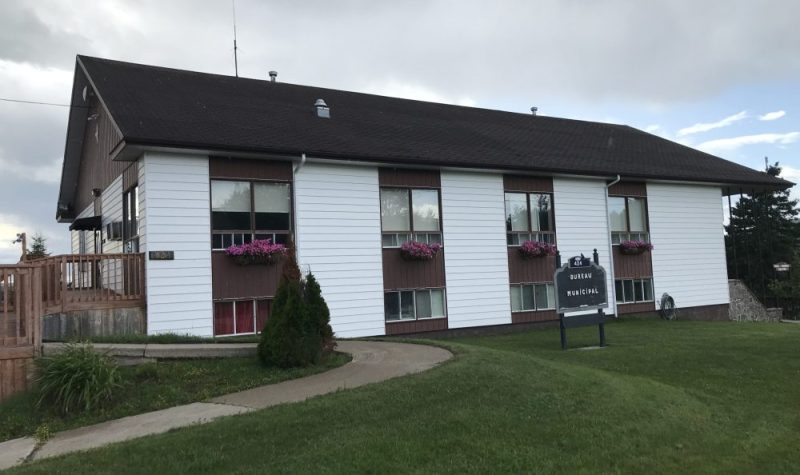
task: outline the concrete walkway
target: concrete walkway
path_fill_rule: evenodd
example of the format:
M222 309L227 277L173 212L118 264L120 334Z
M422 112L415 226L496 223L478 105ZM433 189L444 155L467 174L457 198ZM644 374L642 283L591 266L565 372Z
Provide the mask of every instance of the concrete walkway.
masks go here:
M445 349L429 346L387 342L355 341L340 341L337 350L353 355L352 361L345 365L323 373L218 397L208 402L195 403L128 417L59 433L37 449L34 439L22 438L0 443L0 471L28 460L35 460L103 446L108 444L161 433L177 428L209 422L220 417L244 413L284 403L296 402L343 389L352 388L430 369L451 358L452 354Z

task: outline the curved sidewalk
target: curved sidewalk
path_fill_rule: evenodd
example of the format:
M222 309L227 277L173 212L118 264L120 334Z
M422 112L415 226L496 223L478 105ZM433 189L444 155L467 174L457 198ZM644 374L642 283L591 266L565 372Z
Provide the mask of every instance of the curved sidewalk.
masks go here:
M36 450L33 438L17 439L0 443L0 471L27 460L35 460L98 447L144 436L157 434L181 427L209 422L219 417L244 413L284 403L297 402L313 397L348 388L352 388L430 369L451 358L452 354L444 349L432 346L386 342L360 341L340 341L336 350L352 354L352 361L345 365L323 373L217 397L207 402L194 403L128 417L59 433Z

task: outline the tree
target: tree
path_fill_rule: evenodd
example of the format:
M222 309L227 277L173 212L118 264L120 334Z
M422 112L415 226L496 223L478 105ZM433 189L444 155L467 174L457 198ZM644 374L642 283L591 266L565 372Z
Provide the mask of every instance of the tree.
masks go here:
M769 283L775 275L773 264L784 261L789 263L793 258L796 246L800 237L800 224L798 220L798 200L791 199L788 190L758 193L747 196L743 195L732 208L730 222L725 228L726 251L729 277L742 279L749 288L766 304L767 299L774 296L769 287ZM767 169L768 174L777 177L781 174L780 164L776 163Z
M785 317L797 319L800 314L800 252L796 252L791 262L791 266L785 277L775 279L769 285L769 289L777 299L778 305L783 308Z
M313 274L309 272L306 277L305 286L306 301L308 306L308 314L314 326L314 330L320 339L321 345L321 349L323 353L332 351L335 345L333 333L330 323L330 311L322 295L321 288Z
M32 238L32 243L27 253L26 259L39 259L51 256L47 250L46 245L46 238L39 233L35 233Z

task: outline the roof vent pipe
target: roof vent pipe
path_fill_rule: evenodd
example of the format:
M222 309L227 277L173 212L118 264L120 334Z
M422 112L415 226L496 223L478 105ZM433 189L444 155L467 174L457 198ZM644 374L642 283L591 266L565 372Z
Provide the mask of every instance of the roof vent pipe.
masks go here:
M533 116L537 116L538 108L538 107L533 106L535 107L531 107L531 109L530 109Z
M318 117L323 118L330 118L330 109L326 103L323 99L317 99L314 104L316 111Z
M270 82L276 82L278 72L273 70L274 71L269 71Z

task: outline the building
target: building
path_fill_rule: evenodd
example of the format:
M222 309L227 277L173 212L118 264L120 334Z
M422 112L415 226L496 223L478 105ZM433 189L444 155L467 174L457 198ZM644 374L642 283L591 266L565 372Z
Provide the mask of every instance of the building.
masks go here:
M300 265L316 274L331 310L333 330L342 338L554 320L552 282L555 258L522 259L518 245L529 240L555 244L564 257L599 250L601 265L607 268L610 314L654 312L658 296L668 292L685 314L701 318L726 318L729 297L722 223L722 196L786 188L793 184L626 126L431 103L260 80L206 74L78 56L57 214L58 221L71 224L74 254L144 253L147 333L173 332L199 335L253 333L268 317L281 266L237 266L223 251L229 245L263 238L295 243ZM444 245L432 261L406 261L398 246L411 239ZM636 256L620 253L620 241L649 240L656 249ZM95 287L113 288L128 268L108 270L101 266Z

